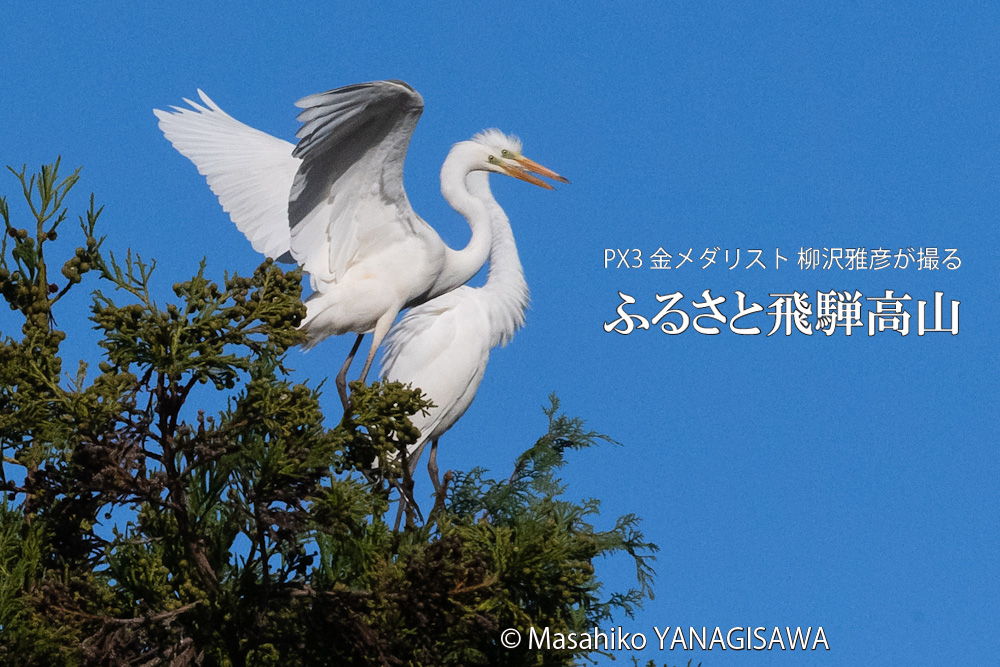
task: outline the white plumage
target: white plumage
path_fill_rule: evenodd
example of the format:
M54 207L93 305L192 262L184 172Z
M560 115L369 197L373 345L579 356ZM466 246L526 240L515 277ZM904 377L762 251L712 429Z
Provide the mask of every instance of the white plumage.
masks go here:
M451 149L441 171L442 195L470 223L471 239L461 251L448 248L429 225L413 212L403 187L403 165L410 138L423 109L423 100L415 90L401 81L384 81L352 85L304 98L296 104L303 109L296 147L235 121L199 90L203 105L188 101L191 108L154 112L167 139L197 166L234 222L260 252L280 260L297 262L309 274L313 292L306 301L307 315L302 325L312 345L328 336L354 332L360 336L337 378L338 391L347 406L346 373L365 332L375 334L360 378L365 379L377 349L399 311L454 290L472 277L486 261L490 246L489 214L484 204L467 190L465 176L474 171L497 172L550 188L526 170L555 177L554 173L524 158L506 160L481 141L460 142Z
M435 405L426 412L414 415L411 420L421 433L420 438L411 448L408 458L411 475L426 445L433 442L430 466L433 480L436 476L434 457L437 440L458 421L470 406L481 383L492 347L507 343L523 324L529 300L529 294L508 218L491 194L488 172L472 172L465 177L468 190L485 204L489 212L492 236L487 280L481 288L463 286L411 309L390 331L386 338L381 362L384 378L418 386ZM520 141L494 130L478 134L474 139L493 146L496 153L515 159L520 156Z
M288 196L302 160L292 155L294 145L248 126L234 119L220 108L202 90L197 91L204 106L184 98L190 109L173 107L174 113L154 109L160 129L177 150L193 162L239 230L246 236L255 250L269 257L289 261L289 230L287 220Z

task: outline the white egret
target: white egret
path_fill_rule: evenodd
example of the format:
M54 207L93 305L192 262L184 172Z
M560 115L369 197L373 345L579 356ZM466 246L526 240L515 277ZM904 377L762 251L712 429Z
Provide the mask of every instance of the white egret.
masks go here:
M466 218L472 232L469 242L461 251L449 248L426 222L413 212L403 187L403 165L410 138L424 106L421 96L403 81L381 81L352 85L303 98L295 104L302 109L296 146L237 122L199 90L204 106L186 99L191 109L174 107L174 113L155 110L160 129L175 148L194 163L233 220L257 250L280 261L295 261L309 274L313 292L306 300L307 314L302 326L308 337L307 348L328 336L354 332L359 335L336 380L342 401L347 405L346 374L366 332L374 335L360 379L365 380L376 351L399 311L451 291L466 282L484 265L490 249L489 215L484 204L467 190L464 177L472 171L498 172L551 189L549 185L527 173L526 168L549 177L555 174L529 160L505 161L480 141L455 143L441 169L441 192L452 207Z
M491 194L488 171L473 171L466 176L467 190L485 205L489 213L492 234L487 281L482 287L475 288L465 285L411 309L391 329L384 342L381 364L384 377L420 388L435 405L426 412L414 415L411 420L421 433L420 438L410 449L408 457L409 473L413 473L424 448L431 443L428 467L433 484L437 487L436 451L438 439L457 422L470 406L481 383L492 347L506 344L523 325L529 294L508 217ZM501 156L501 160L519 160L521 151L520 141L497 130L487 130L472 139L491 147L492 154ZM547 175L565 182L563 178L546 170Z

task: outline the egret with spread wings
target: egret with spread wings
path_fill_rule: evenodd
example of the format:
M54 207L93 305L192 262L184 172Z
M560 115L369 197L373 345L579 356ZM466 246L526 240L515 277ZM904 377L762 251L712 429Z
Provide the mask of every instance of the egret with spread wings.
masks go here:
M302 326L308 337L307 347L329 336L353 332L359 335L337 378L338 389L347 406L346 374L366 332L374 335L361 376L365 380L376 351L400 311L446 293L467 282L485 264L490 248L489 214L484 203L469 192L464 177L474 171L496 172L550 188L528 171L556 178L554 173L521 156L507 161L479 141L466 141L453 145L441 170L441 192L452 207L466 218L472 232L469 242L461 251L447 247L434 230L412 210L403 186L403 164L411 136L423 108L422 96L402 81L382 81L352 85L304 98L295 104L302 109L296 146L237 122L199 90L203 105L185 99L191 108L174 108L173 112L155 110L161 130L174 147L194 163L233 220L258 251L281 261L295 261L309 274L313 292L306 300L307 314Z
M409 449L408 462L411 476L425 446L431 445L428 467L435 490L439 487L436 462L437 443L440 436L452 427L470 406L481 383L492 347L506 344L524 323L529 294L508 217L491 194L488 171L475 171L466 176L468 191L485 205L490 217L492 237L487 280L482 287L463 286L411 309L392 327L385 341L381 364L384 377L420 387L434 405L428 411L411 416L411 420L420 432L420 439ZM474 140L492 147L492 152L503 160L516 160L521 154L521 142L494 129L477 134Z

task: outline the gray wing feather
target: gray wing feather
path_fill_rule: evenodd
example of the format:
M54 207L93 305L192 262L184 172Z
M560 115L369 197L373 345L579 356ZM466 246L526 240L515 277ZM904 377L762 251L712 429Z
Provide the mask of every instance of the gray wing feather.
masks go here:
M298 118L304 123L297 134L299 141L292 155L302 160L292 186L288 206L288 217L292 236L291 253L310 273L336 279L341 275L366 235L378 225L404 223L416 219L403 189L403 166L410 138L423 109L423 100L415 90L400 81L381 81L353 85L305 97L295 104L303 109ZM321 258L315 250L325 246L329 252ZM385 216L372 215L373 207Z

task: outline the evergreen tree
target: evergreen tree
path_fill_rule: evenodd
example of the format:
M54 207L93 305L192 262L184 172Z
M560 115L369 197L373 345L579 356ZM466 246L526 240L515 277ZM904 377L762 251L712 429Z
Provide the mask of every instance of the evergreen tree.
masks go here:
M499 638L502 628L550 627L552 632L585 632L620 611L629 616L644 597L650 597L652 545L644 541L635 516L622 516L609 531L596 530L597 501L570 502L558 477L566 452L607 440L560 413L553 397L547 432L516 461L509 479L489 480L483 470L449 474L426 518L405 502L406 523L399 529L393 509L413 486L406 474L405 448L419 436L407 418L429 405L418 390L394 383L354 384L351 411L332 429L325 424L316 387L293 382L284 364L286 351L301 340L301 274L266 261L248 277L227 274L219 284L206 277L204 264L192 279L173 285L174 302L163 306L150 297L153 265L130 253L123 260L103 251L93 197L80 219L81 244L53 276L50 254L67 216L65 201L79 173L60 178L58 161L33 175L11 169L21 186L31 225L19 227L5 197L0 199L5 231L0 249L0 293L14 315L0 320L0 487L0 665L85 665L570 665L586 659L586 653L502 648ZM66 336L54 316L61 299L85 278L96 285L91 312L103 358L95 375L82 361L73 377L64 374L60 348ZM638 585L631 591L604 594L593 570L596 557L624 551L634 559ZM221 410L197 409L191 393L199 385L219 393Z

